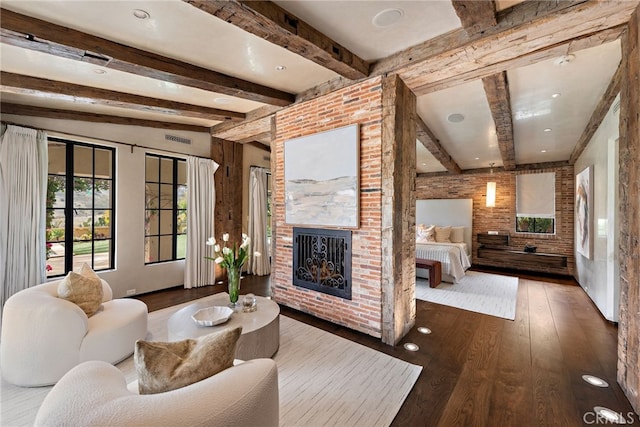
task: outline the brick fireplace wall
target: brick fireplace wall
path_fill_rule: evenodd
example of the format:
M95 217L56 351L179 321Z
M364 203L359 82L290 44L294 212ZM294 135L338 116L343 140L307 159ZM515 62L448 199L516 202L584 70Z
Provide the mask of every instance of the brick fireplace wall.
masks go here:
M381 275L382 271L381 204L382 170L382 89L381 78L374 78L318 98L292 106L277 113L275 123L275 136L272 142L271 164L273 184L273 222L275 246L275 258L273 263L271 284L273 298L279 303L367 334L381 338L382 309ZM360 127L360 227L352 231L352 301L306 289L292 286L292 226L285 223L284 174L284 142L292 139L358 123Z
M528 243L537 246L537 251L543 253L553 253L567 256L567 268L538 267L537 271L567 275L573 275L575 268L574 243L574 169L572 165L563 167L551 168L523 172L507 171L496 171L491 175L487 173L433 176L418 176L416 183L416 199L432 199L469 198L473 199L473 210L472 251L474 264L513 268L513 265L479 259L477 255L477 234L495 230L510 234L510 248L521 250ZM541 173L543 172L556 172L556 235L550 236L515 232L516 196L516 173ZM494 208L486 208L486 183L490 180L496 182L496 204Z

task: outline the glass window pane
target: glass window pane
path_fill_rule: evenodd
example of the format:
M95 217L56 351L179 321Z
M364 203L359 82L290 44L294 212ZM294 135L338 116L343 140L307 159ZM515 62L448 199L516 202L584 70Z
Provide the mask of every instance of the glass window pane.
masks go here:
M108 180L96 179L94 182L94 190L95 194L94 209L103 208L103 209L112 207L112 181Z
M94 241L94 270L102 270L109 269L111 264L111 240L103 240L99 241Z
M178 234L182 234L186 233L187 227L187 211L185 210L180 210L178 211L177 212L177 232Z
M49 243L47 246L47 259L46 263L47 277L62 275L65 273L64 265L65 247L64 243Z
M48 176L47 199L47 208L65 208L66 181L65 177L59 176Z
M177 259L184 259L186 256L186 234L181 234L177 236L177 249L176 247L177 252L176 255Z
M145 186L145 207L148 209L157 209L159 206L159 184L151 184L147 183Z
M111 214L111 210L96 210L94 213L94 239L104 239L111 238L111 226L110 222Z
M159 234L159 210L145 210L145 235L149 236L150 235L155 235Z
M161 184L160 187L160 203L159 207L163 209L173 209L173 185Z
M145 158L145 181L150 182L159 182L159 158L152 156L147 155Z
M112 153L114 153L110 150L96 148L94 152L95 158L95 177L100 178L112 178Z
M187 207L187 187L183 185L181 185L177 187L177 209L186 209Z
M74 228L74 234L73 236L75 240L90 240L92 231L92 210L74 209L74 216L73 220Z
M64 241L65 233L64 229L65 225L65 214L63 209L47 209L47 220L46 235L47 241Z
M93 267L91 256L92 258L93 241L84 241L82 242L73 242L73 270L78 272L84 262Z
M169 210L160 210L160 235L173 234L173 212Z
M172 259L172 252L173 236L160 236L160 250L159 261L168 261Z
M145 263L157 262L158 258L159 242L159 237L146 237L145 240Z
M93 149L89 147L80 146L76 145L74 148L74 176L93 177Z
M173 182L173 159L161 159L161 183L172 184Z
M178 171L177 184L186 185L187 183L186 162L187 161L178 161L177 164Z
M88 178L82 178L74 177L74 184L73 207L76 208L91 208L93 204L93 183L92 179Z
M48 142L48 174L65 174L66 170L66 143Z

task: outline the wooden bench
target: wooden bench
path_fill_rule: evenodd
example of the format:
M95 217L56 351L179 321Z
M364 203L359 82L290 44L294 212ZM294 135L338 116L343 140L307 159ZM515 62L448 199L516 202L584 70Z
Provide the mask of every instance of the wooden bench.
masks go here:
M442 273L441 262L433 260L422 259L420 258L416 258L416 268L422 268L428 270L429 274L429 284L431 288L435 288L441 283L442 277Z

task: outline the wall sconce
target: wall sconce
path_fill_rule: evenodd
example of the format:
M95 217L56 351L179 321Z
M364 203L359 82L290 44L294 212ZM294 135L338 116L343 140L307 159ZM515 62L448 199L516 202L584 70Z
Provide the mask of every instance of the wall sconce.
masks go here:
M496 193L496 182L494 181L489 181L488 183L487 181L486 198L486 207L495 207ZM490 163L491 169L491 174L493 174L493 167L494 163Z

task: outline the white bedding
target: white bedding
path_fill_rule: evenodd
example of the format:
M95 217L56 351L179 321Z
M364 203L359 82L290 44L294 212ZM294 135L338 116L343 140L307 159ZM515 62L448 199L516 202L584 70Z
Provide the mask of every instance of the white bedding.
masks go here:
M442 265L443 280L456 283L465 275L465 271L471 266L471 264L466 243L447 243L432 242L428 243L416 243L416 258L426 259L440 261ZM416 276L421 277L428 278L428 272L424 269L416 268Z

